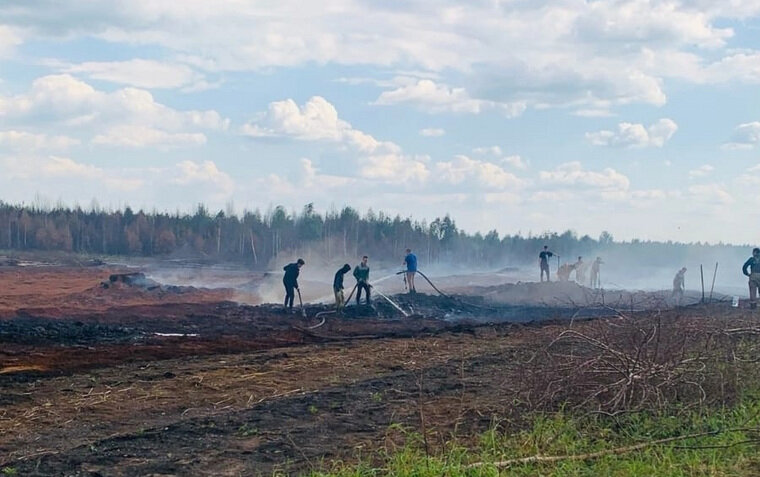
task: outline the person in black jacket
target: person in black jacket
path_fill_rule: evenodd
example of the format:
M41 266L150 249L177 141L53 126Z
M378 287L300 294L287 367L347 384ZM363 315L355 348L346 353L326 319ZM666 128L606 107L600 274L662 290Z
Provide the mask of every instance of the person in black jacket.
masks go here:
M300 273L300 269L305 263L303 259L299 258L297 262L286 265L283 269L285 272L283 282L286 293L284 306L292 311L295 295L294 290L299 288L297 279Z
M345 274L351 270L351 266L349 264L345 264L342 268L337 271L334 277L334 281L333 286L335 296L336 304L336 309L338 313L342 313L343 309L345 305L344 288L344 278Z

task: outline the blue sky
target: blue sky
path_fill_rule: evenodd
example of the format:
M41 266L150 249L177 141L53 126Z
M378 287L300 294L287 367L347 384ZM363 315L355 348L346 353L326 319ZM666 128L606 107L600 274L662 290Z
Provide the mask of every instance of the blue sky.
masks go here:
M232 204L238 212L280 204L295 210L312 201L320 210L347 205L429 220L449 212L468 232L496 230L503 234L571 230L594 236L607 229L617 238L752 243L758 239L754 224L760 202L760 93L760 1L556 0L413 1L333 0L322 2L259 1L107 2L3 1L0 11L0 199L29 203L37 198L87 206L95 199L104 206L190 211L201 201L216 209Z

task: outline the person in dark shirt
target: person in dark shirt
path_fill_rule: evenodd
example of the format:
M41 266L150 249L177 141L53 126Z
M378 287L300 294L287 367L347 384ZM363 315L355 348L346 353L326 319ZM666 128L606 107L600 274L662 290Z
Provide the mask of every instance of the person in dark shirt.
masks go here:
M755 309L757 308L757 303L758 291L760 288L760 248L754 248L752 252L752 256L745 262L742 268L743 274L749 278L750 308Z
M292 311L295 294L294 291L298 289L298 279L301 267L306 263L300 257L297 262L286 265L283 269L285 272L283 279L283 283L285 288L286 293L284 306Z
M333 285L336 303L336 309L338 313L342 313L343 309L345 305L344 288L344 278L345 274L349 272L351 268L349 264L343 264L345 265L335 273Z
M357 282L357 291L356 302L358 306L360 303L360 298L362 294L362 290L364 290L366 297L366 304L370 305L370 291L369 278L370 268L368 265L368 256L363 256L361 263L354 268L353 274Z
M417 258L411 249L406 249L406 255L404 260L404 264L406 267L406 275L409 293L413 294L417 292L416 291L414 280L417 270Z
M554 254L548 250L548 246L545 245L539 255L539 264L541 276L540 281L543 282L544 280L544 272L546 275L546 280L547 282L551 281L550 278L549 262L548 261Z

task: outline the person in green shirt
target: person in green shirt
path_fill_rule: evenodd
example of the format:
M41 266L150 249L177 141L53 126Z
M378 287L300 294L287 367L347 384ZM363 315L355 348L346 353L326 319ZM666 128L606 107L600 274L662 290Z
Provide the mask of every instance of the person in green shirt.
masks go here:
M366 294L366 304L370 305L370 291L369 278L370 268L368 265L368 256L364 255L362 259L361 263L354 268L353 274L357 282L357 289L356 302L358 306L360 303L360 298L362 294L362 290L364 290Z

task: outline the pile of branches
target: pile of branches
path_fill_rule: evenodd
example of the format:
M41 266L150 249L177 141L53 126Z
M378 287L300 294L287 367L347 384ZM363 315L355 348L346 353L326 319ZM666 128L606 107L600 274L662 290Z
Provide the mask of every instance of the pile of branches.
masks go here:
M623 412L664 409L686 409L707 404L729 403L735 400L741 391L743 382L757 382L758 368L755 363L760 355L760 327L753 321L738 322L715 316L684 316L679 310L631 315L618 312L615 317L571 324L566 329L538 330L541 345L524 366L525 374L519 396L531 409L554 410L566 406L612 415Z

